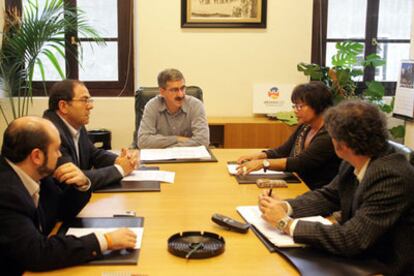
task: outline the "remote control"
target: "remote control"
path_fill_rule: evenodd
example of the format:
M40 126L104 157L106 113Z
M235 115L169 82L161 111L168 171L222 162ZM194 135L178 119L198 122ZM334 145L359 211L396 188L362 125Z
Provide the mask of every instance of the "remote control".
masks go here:
M248 230L250 226L251 225L247 223L243 223L236 221L229 217L222 215L218 214L214 214L212 217L212 221L219 225L224 227L230 230L235 231L241 233L246 233Z

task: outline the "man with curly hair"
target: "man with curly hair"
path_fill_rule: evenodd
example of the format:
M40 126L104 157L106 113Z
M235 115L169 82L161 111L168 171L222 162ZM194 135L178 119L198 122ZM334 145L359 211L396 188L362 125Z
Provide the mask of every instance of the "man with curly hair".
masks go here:
M360 101L346 101L328 110L325 115L325 123L334 145L337 155L344 160L340 167L338 174L329 184L320 189L309 192L294 199L282 201L274 193L271 197L264 193L259 198L259 205L264 219L283 233L292 236L295 242L309 245L337 255L348 256L373 257L384 264L392 275L414 275L414 209L414 169L404 155L397 153L389 145L387 140L388 136L384 115L374 105ZM337 224L326 225L316 222L302 221L295 218L319 215L325 216L341 210L341 217Z

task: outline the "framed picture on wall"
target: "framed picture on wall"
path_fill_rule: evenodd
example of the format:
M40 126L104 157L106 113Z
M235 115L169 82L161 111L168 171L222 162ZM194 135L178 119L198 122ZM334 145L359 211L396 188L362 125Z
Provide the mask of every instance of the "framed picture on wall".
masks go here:
M181 0L181 27L184 28L266 28L267 0Z

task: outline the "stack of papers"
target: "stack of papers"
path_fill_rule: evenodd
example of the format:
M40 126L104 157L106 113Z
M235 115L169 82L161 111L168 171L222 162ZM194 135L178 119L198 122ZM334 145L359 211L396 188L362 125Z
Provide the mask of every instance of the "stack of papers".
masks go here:
M120 228L69 228L66 234L67 235L72 235L78 237L80 237L88 235L92 233L98 232L105 233L114 231ZM130 227L127 229L129 229L134 232L137 236L137 238L136 243L134 248L137 249L141 248L141 245L143 233L144 228L140 227Z
M162 160L185 159L211 159L211 156L205 146L200 146L196 147L179 147L160 149L142 149L140 152L140 160L145 161Z
M241 206L237 207L237 210L242 217L249 223L255 226L256 229L272 243L276 246L281 247L303 247L303 244L299 244L294 242L292 237L281 233L273 226L268 223L261 217L261 213L257 205L253 206ZM308 221L319 222L323 224L329 225L333 224L330 221L320 216L310 217L300 218L300 220L304 220Z
M283 175L284 173L283 171L267 170L265 173L263 169L260 170L251 172L250 171L249 175L259 175L257 174L264 175ZM236 175L237 173L237 167L240 166L236 163L230 162L227 164L228 170L228 172L232 175Z
M156 170L134 170L132 173L122 179L122 181L157 181L161 182L174 183L175 173L175 172L162 171Z

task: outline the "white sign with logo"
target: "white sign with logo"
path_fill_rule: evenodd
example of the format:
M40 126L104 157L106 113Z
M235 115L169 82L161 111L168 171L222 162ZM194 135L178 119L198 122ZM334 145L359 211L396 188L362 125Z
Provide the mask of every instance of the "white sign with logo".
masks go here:
M279 112L285 112L292 111L291 94L295 85L293 84L278 84L275 83L271 84L255 84L253 87L253 114L268 114L270 115Z

